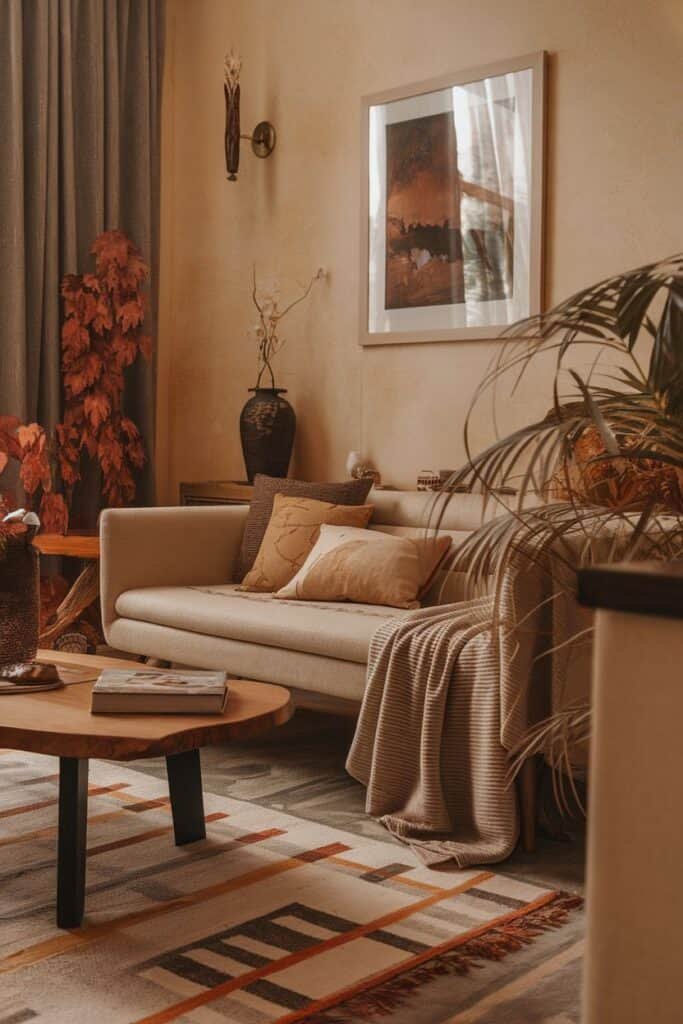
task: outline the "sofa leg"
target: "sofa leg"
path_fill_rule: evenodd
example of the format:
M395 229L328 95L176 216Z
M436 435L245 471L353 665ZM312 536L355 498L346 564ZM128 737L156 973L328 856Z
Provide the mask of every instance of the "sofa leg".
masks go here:
M535 852L536 846L536 826L537 804L538 773L537 760L534 755L525 760L519 772L517 781L519 797L521 826L521 843L523 851L529 853Z

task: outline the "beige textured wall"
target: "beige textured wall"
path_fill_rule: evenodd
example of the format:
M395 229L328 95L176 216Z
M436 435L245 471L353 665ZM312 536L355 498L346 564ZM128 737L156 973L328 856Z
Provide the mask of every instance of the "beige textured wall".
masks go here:
M179 479L242 478L238 415L254 378L254 352L245 332L254 319L250 305L251 263L265 275L281 275L284 291L324 264L331 276L289 320L278 375L297 411L299 426L293 471L311 478L339 478L349 449L360 447L378 463L386 482L409 487L420 469L453 467L463 458L462 424L471 394L497 345L492 341L359 349L356 328L359 269L359 108L361 95L459 69L544 49L550 52L546 284L551 303L597 278L681 249L680 175L683 164L683 129L680 104L683 7L677 0L321 0L168 0L168 44L164 107L159 434L159 499L175 501ZM279 144L271 160L258 161L244 148L239 183L226 182L223 155L222 60L231 44L243 55L243 131L265 117L276 124ZM502 404L503 427L549 405L540 372L516 400ZM485 440L488 424L480 423L478 438Z

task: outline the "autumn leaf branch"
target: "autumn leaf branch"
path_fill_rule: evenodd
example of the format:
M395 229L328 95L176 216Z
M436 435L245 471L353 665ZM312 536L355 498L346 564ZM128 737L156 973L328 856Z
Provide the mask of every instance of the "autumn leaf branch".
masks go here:
M142 333L146 304L143 288L150 271L137 248L122 232L113 229L98 236L91 250L96 262L95 273L67 276L61 285L66 317L62 331L62 365L66 403L63 422L57 427L58 455L61 475L69 493L80 478L82 453L97 460L102 470L102 493L109 507L123 505L135 500L134 471L144 464L146 457L139 431L134 422L123 415L121 407L125 381L124 372L141 356L147 361L151 358L152 344L150 337Z

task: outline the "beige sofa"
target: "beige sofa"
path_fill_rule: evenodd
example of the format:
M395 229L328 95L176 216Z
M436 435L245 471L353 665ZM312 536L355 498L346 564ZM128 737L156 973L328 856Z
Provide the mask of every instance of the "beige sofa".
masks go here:
M384 620L407 613L390 607L340 603L281 601L269 595L242 593L231 580L248 511L246 506L193 507L107 510L101 516L101 586L104 632L108 644L119 650L198 667L226 669L229 674L289 686L301 706L357 709L364 692L366 664L371 637ZM375 490L367 500L375 506L371 528L407 536L423 534L432 494ZM482 522L485 503L480 495L454 494L441 527L459 542ZM460 598L458 578L449 582L449 601ZM486 509L487 518L501 511L491 502Z

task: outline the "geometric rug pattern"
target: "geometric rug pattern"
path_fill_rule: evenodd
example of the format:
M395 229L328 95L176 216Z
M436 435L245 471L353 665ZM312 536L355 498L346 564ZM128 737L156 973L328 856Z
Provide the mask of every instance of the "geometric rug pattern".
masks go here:
M171 1021L199 1024L259 1024L303 1021L339 1024L389 1015L398 1023L433 1020L415 1011L415 997L426 978L441 978L449 985L447 1016L438 1020L486 1022L488 1013L469 978L484 964L495 967L502 958L527 958L532 941L550 929L572 933L573 912L579 901L544 887L485 870L434 870L418 864L408 849L241 800L205 793L207 839L184 847L174 847L166 781L115 763L91 762L89 808L86 915L82 927L65 933L54 925L57 759L15 751L2 751L0 763L0 1023L90 1021L96 1024L164 1024Z

